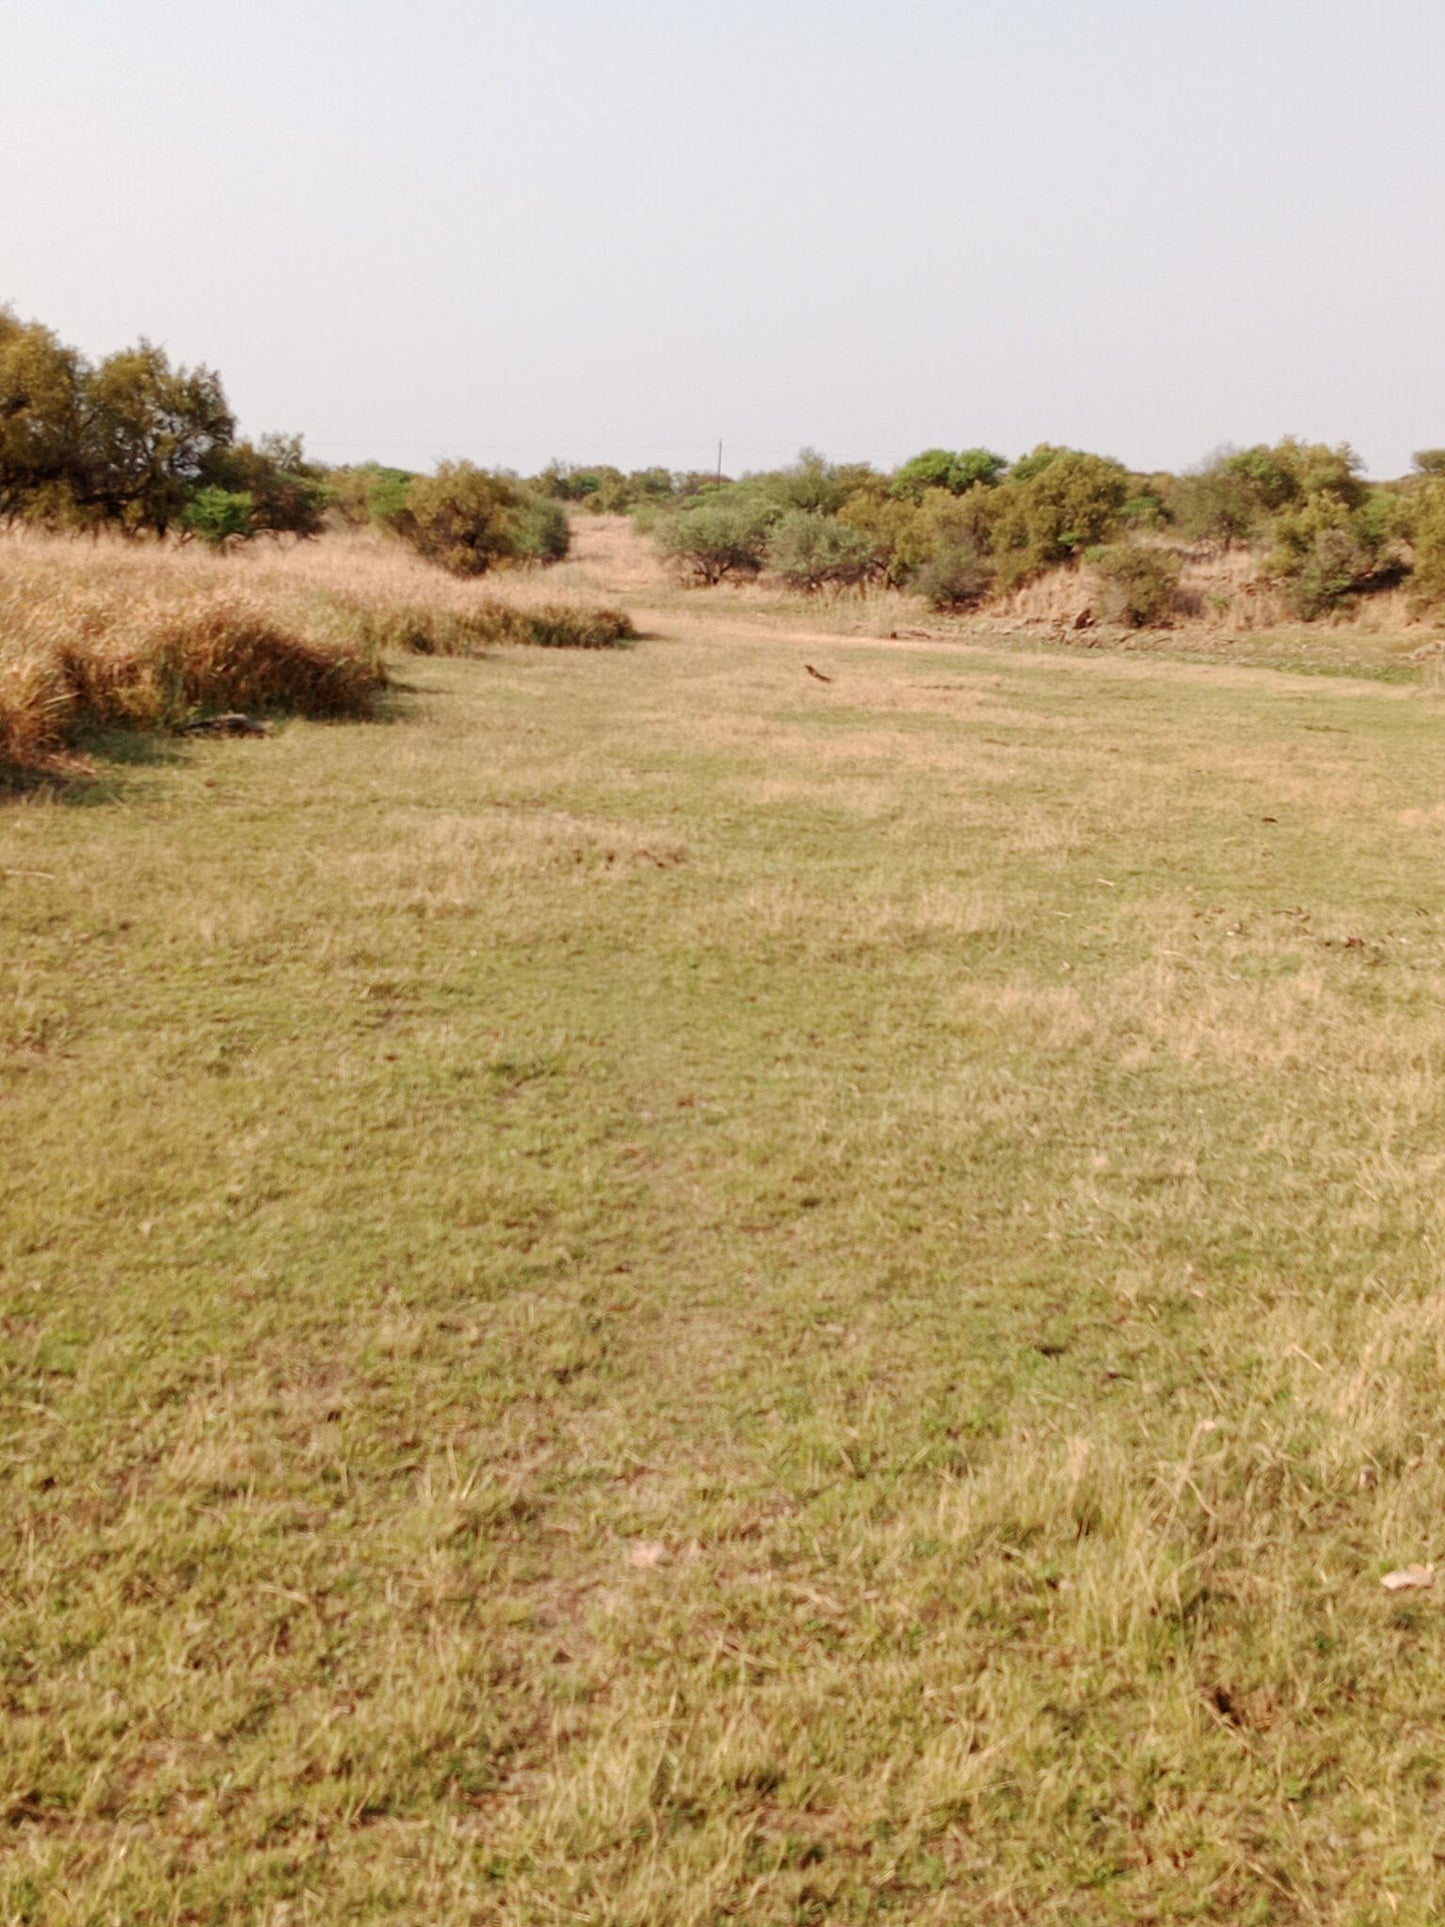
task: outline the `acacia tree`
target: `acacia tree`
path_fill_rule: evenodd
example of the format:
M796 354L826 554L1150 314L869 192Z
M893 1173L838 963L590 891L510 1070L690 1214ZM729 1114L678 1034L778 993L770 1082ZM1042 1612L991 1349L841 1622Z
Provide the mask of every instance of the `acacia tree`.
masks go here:
M657 545L664 555L684 566L702 586L711 586L729 577L756 576L762 565L769 529L779 513L776 505L742 485L733 485L701 495L658 521L656 532Z
M116 352L85 374L79 474L83 502L130 531L145 529L164 535L204 479L209 462L234 439L235 423L217 373L205 368L172 368L164 352L143 339L136 347Z
M48 519L69 519L76 507L84 366L77 352L62 345L52 331L38 324L21 324L9 310L0 308L0 517L10 520L33 514L43 505Z

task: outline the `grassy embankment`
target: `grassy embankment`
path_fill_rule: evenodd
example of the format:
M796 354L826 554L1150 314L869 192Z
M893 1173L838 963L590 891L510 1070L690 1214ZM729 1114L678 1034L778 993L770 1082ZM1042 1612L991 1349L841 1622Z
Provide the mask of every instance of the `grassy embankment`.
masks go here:
M268 743L200 743L114 777L122 808L33 795L0 812L5 1551L2 1918L33 1921L691 1922L1433 1921L1445 1910L1441 1589L1389 1597L1381 1573L1445 1551L1441 1149L1445 1110L1445 736L1429 689L1106 656L814 638L691 617L625 653L411 663L393 727L289 725Z

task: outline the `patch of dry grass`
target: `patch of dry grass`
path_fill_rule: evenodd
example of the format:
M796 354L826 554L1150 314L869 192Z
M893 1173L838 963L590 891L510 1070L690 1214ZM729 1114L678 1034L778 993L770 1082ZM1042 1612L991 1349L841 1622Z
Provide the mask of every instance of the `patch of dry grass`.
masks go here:
M238 582L226 565L193 555L33 538L0 541L0 762L14 770L42 767L86 730L120 728L167 729L213 711L233 709L332 717L367 714L387 680L378 652L368 643L336 632Z
M384 654L477 655L499 646L581 649L613 648L637 634L626 610L571 582L516 572L489 579L486 588L454 581L375 535L330 537L320 543L218 556L193 549L12 534L0 540L0 763L14 772L46 766L87 730L121 727L167 729L216 709L278 711L312 717L365 714L385 684Z

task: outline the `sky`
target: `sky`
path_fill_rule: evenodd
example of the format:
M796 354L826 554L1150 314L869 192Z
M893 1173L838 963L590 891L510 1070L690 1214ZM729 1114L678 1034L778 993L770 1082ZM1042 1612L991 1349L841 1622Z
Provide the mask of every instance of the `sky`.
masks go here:
M181 361L218 367L246 432L301 431L313 456L427 467L446 457L533 472L550 459L684 467L774 467L805 446L890 467L925 446L990 446L1011 457L1044 439L1109 453L1140 469L1188 467L1219 447L1297 435L1356 446L1373 475L1402 473L1416 447L1445 445L1445 4L1430 0L732 0L251 0L230 8L183 0L0 0L0 300L95 356L146 335Z

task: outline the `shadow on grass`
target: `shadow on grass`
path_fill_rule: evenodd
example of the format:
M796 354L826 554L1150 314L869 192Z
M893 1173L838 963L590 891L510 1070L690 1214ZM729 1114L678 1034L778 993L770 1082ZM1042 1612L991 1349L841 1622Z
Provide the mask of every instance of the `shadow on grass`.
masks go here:
M190 762L198 744L242 740L252 752L263 752L266 739L273 740L302 719L314 726L391 726L412 720L416 711L407 698L434 693L423 686L396 682L376 698L369 715L301 718L291 713L256 711L256 720L266 723L267 738L234 738L149 729L91 729L78 734L72 746L41 763L18 765L0 761L0 805L36 797L82 807L123 801L128 772L182 767Z

